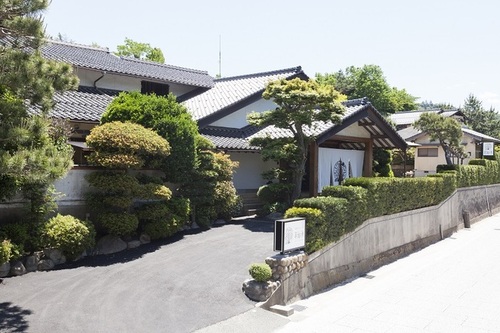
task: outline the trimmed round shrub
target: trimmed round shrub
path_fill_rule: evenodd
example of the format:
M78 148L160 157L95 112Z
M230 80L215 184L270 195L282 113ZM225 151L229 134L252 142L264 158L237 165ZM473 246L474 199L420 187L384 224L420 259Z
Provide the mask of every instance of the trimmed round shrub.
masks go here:
M42 232L41 234L43 245L50 248L56 248L62 251L69 260L75 259L87 248L94 246L95 242L95 232L94 227L91 222L80 220L70 215L62 215L58 214L46 222L42 228Z
M249 268L249 273L253 279L259 282L264 282L270 280L272 276L272 272L271 268L268 264L264 263L253 263Z
M259 188L257 195L262 202L267 203L286 202L289 195L291 193L292 187L290 184L278 183L273 183L264 185Z
M100 221L102 225L108 232L110 234L118 236L126 236L135 233L138 227L139 223L138 217L134 215L127 213L103 213L100 217Z
M2 265L4 263L9 261L11 257L12 247L12 245L10 241L8 240L3 240L0 244L0 265Z
M170 216L160 220L156 220L152 222L148 223L144 226L144 232L151 237L152 240L156 239L167 238L171 236L176 233L179 229L179 225L180 223L178 218L174 216Z
M0 239L7 239L16 244L20 246L24 246L28 244L30 240L29 229L29 225L26 223L8 223L0 226Z

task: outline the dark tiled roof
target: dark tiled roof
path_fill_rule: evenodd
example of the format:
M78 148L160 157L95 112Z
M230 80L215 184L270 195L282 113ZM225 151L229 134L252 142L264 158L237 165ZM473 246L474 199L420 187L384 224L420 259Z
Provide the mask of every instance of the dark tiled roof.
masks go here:
M222 149L249 150L257 150L261 148L250 145L247 139L250 135L254 134L259 129L255 127L250 125L241 129L221 127L209 126L204 128L200 130L200 133L206 138L213 142L217 148Z
M56 93L54 96L55 107L50 111L49 115L56 118L83 121L99 122L101 117L108 105L119 92L120 91L105 89L98 89L91 87L84 87L80 86L77 91L69 91L62 93ZM35 107L31 107L30 112L37 113L38 111Z
M45 58L66 62L76 67L105 71L110 73L128 75L142 78L188 85L199 87L209 88L213 86L213 78L205 71L190 69L131 58L123 57L119 57L111 53L108 49L91 47L75 44L52 41L48 41L42 48L42 53Z
M477 140L483 142L483 141L490 142L500 143L500 140L498 139L476 131L463 127L462 130L464 133L468 134Z
M347 119L365 107L369 103L366 98L351 100L344 102L345 110L342 116L342 121ZM264 137L268 136L272 138L276 138L291 137L292 135L291 131L286 129L277 128L273 126L269 126L264 128L253 135L250 139L254 137ZM316 137L336 126L336 125L329 121L327 122L320 122L318 121L313 123L312 127L304 127L303 129L305 134L309 136L314 136Z
M303 73L300 66L291 68L254 74L217 79L214 82L214 87L207 91L188 100L183 103L192 115L194 120L198 120L218 112L227 108L258 93L262 93L269 82L284 78L291 78Z
M410 125L417 121L423 113L434 113L439 114L445 117L464 116L460 110L448 110L434 109L432 110L425 110L411 111L397 112L390 115L391 121L395 123L396 126L403 125Z
M393 131L391 136L384 132L384 127L392 131L391 127L381 116L377 118L379 123L383 123L382 128L365 115L359 116L368 106L376 112L366 98L361 99L350 100L343 103L345 107L345 112L342 117L342 124L334 124L331 122L316 122L310 127L304 127L304 132L309 136L320 137L322 136L329 137L335 133L337 127L340 131L342 125L346 124L346 126L357 121L362 126L374 137L374 145L377 147L390 148L404 144L404 140ZM248 126L241 129L217 127L209 127L202 128L201 132L205 137L209 139L220 149L253 150L260 149L257 147L253 147L249 145L250 140L257 137L283 138L292 136L291 131L273 126L268 126L264 128L259 128L252 126ZM346 143L345 147L352 149L364 149L364 143Z

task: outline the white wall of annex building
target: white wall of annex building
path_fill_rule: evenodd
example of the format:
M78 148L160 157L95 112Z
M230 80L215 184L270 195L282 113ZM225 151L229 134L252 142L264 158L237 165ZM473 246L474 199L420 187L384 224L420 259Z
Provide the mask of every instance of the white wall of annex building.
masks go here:
M269 161L265 162L263 161L260 153L230 152L228 153L232 161L239 162L239 166L234 170L233 181L236 189L239 190L257 189L266 183L266 182L261 175L264 171L267 171L277 166L276 162Z
M248 125L246 118L248 114L254 111L257 112L262 112L270 110L276 108L276 104L274 102L267 100L262 99L250 104L227 116L215 122L211 123L211 126L217 126L235 128L242 128Z

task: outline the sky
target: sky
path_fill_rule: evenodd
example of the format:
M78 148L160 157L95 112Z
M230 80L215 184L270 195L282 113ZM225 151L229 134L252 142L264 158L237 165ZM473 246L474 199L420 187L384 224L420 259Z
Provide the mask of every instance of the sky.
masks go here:
M451 103L458 108L471 93L482 101L485 108L493 107L500 112L500 1L496 0L426 0L412 1L390 0L310 0L306 1L288 0L263 0L241 1L217 0L182 0L178 1L152 0L53 0L43 15L47 34L55 37L59 34L76 43L88 45L95 43L115 51L117 45L123 44L126 37L138 42L144 42L163 51L167 64L207 71L212 76L219 74L219 48L221 52L221 73L223 77L242 75L300 66L311 78L317 73L332 73L350 66L360 67L366 64L374 64L381 67L389 84L424 100L436 103Z

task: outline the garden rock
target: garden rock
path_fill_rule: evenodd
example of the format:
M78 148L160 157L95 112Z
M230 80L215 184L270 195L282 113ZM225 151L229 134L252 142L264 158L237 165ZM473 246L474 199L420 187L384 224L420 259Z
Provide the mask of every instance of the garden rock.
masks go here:
M124 250L127 249L127 243L123 241L120 237L112 235L107 235L103 237L97 242L97 246L96 246L98 255L99 254L110 254L119 252Z
M40 260L40 257L39 256L35 254L36 255L31 255L26 257L25 262L25 266L27 271L30 272L36 271L38 269L38 265Z
M265 301L270 298L274 291L279 287L280 283L277 281L258 282L253 279L248 279L244 281L242 289L246 296L252 300L260 302Z
M149 235L145 234L141 234L140 239L139 239L141 244L147 244L151 242L151 239Z
M134 241L130 241L127 243L127 247L130 249L139 247L141 245L141 241L139 240L132 240Z
M52 260L55 265L57 265L62 264L66 262L66 258L63 254L59 249L45 249L44 252L45 256Z
M18 276L26 274L27 271L25 267L21 261L18 261L13 264L12 265L10 271L11 275L16 276Z
M45 270L49 270L53 269L55 265L53 261L50 259L42 259L38 264L38 270L45 271Z
M9 275L11 266L9 262L5 262L4 264L0 265L0 278L3 277L5 277Z

